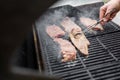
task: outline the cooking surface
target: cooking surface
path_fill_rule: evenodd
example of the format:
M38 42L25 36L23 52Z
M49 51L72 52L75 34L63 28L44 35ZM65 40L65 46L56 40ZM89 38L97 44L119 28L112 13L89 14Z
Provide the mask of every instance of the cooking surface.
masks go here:
M96 80L101 80L105 79L107 80L120 79L120 46L120 29L117 25L112 22L107 23L104 27L106 31L102 32L97 32L97 34L92 33L92 34L87 33L86 35L91 44L89 47L89 54L90 54L88 58L83 57L80 53L81 52L77 52L77 58L75 61L71 62L61 63L57 58L57 50L56 45L53 41L47 34L45 30L46 26L54 23L59 26L60 26L59 22L62 21L60 20L66 16L68 16L84 29L84 27L78 20L79 17L81 16L85 16L90 17L96 19L98 19L98 13L99 7L103 4L101 3L95 3L97 4L93 4L79 7L80 10L76 10L78 9L71 7L73 6L64 6L57 8L52 9L47 12L46 15L46 16L41 17L36 23L38 37L41 49L41 53L43 58L43 62L45 67L45 72L51 75L54 75L63 79L68 80L83 80L81 79L87 80L91 80L89 79ZM94 14L96 16L92 16L89 14L85 15L85 13L89 13L89 11L90 9L95 10L90 14ZM63 14L61 17L59 11L63 13ZM60 15L56 18L55 14ZM83 10L84 8L85 10L85 11ZM62 8L62 12L61 10ZM67 39L66 37L65 39ZM49 17L50 16L52 17Z

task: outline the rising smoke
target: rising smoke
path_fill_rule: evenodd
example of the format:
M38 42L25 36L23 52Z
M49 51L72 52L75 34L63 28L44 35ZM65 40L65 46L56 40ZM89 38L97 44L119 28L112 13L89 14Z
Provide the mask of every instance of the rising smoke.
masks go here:
M48 10L44 15L37 20L35 24L37 29L38 35L39 36L41 37L38 37L40 41L42 38L42 45L43 43L42 47L46 47L48 45L53 47L54 48L56 49L51 49L56 51L52 53L54 54L55 52L55 55L59 58L61 58L60 51L60 50L57 46L59 45L57 44L53 45L52 39L51 41L46 33L46 29L49 25L53 25L54 24L59 26L60 28L60 24L61 20L67 16L68 16L70 17L72 21L76 22L82 29L83 29L87 28L81 24L79 18L82 17L88 17L94 19L96 19L97 20L99 15L98 12L99 8L95 8L91 7L89 8L83 7L79 8L79 12L77 9L73 9L73 7L69 6L64 6L66 7L61 7L53 9ZM56 54L57 53L59 54Z

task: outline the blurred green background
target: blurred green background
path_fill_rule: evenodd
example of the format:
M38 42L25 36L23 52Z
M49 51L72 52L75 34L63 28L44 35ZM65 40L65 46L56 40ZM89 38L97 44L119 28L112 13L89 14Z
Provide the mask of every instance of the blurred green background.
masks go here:
M104 2L105 3L109 1L110 0L103 0Z

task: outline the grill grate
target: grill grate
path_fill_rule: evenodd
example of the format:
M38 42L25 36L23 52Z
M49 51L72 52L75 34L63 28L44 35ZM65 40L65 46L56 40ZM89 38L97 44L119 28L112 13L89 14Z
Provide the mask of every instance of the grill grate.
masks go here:
M62 79L67 80L113 80L120 79L120 46L120 30L119 26L113 23L114 22L109 22L105 27L105 32L98 32L96 35L92 34L86 34L87 37L91 44L89 47L89 54L90 54L88 58L83 57L80 53L81 52L77 52L77 58L75 61L71 62L62 63L57 60L57 54L56 54L58 51L55 44L51 38L46 34L44 25L40 25L42 24L38 21L36 24L38 36L41 48L41 51L45 68L45 72L51 75L53 75ZM100 3L91 4L93 10L93 7L94 5L99 7L98 4ZM74 15L76 14L70 12L70 17ZM87 7L83 6L85 7L78 7L81 8L87 8L90 5L85 5L88 6ZM79 24L77 21L75 21L77 24L82 26L80 22ZM76 11L78 15L79 11ZM47 21L43 21L42 23L46 22ZM71 8L70 6L66 8ZM67 10L71 11L71 9L69 9ZM53 12L55 10L54 8ZM72 9L73 11L73 6Z
M116 33L109 34L101 36L99 38L101 41L108 49L113 55L115 55L116 58L120 60L120 54L119 56L120 52L120 46L119 48L120 44L120 32L116 32Z

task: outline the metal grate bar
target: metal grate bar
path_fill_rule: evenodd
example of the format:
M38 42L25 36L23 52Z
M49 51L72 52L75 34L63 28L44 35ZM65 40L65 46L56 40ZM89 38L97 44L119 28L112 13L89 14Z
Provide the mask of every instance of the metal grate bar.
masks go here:
M59 70L60 72L62 69L62 71L66 70L67 72L67 69L65 69L65 65L63 66L58 65L57 67L53 66L51 67L55 70L54 71L58 70L57 71ZM73 69L78 69L83 67L79 65L81 65L82 64L78 64L74 65L77 66ZM72 71L72 68L68 68L69 71L71 69Z
M53 73L58 73L67 71L71 70L72 72L72 70L77 69L81 69L81 65L79 68L79 66L74 68L72 67L70 70L69 66L68 69L66 68L60 70L58 69L59 70L54 70Z
M97 41L102 45L105 50L107 50L110 55L117 61L119 60L111 53L109 49L107 49L107 47L97 38L99 37L96 37Z
M88 60L84 62L88 64L90 63L93 64L100 63L104 63L110 61L110 62L114 60L115 59L111 59L111 57L107 56L109 57L104 57L93 60L88 59ZM107 59L108 59L108 60L107 61Z
M101 76L100 76L94 79L98 80L96 79L101 80L99 79L103 80L107 78L110 80L111 80L111 77L114 77L114 80L116 80L115 77L115 76L119 76L120 75L119 71L118 73L114 74L116 73L112 74L110 74L103 76L105 75ZM119 79L118 80L120 79L120 76Z
M118 28L118 25L114 24L112 24L114 23L110 21L109 23L117 29L120 30L120 28Z
M90 72L94 72L98 70L105 70L107 67L109 70L110 67L114 67L113 68L117 66L119 66L120 66L120 65L118 65L118 62L113 62L115 63L109 64L110 63L101 64L93 66L90 66L89 68Z
M72 75L64 78L62 79L69 80L79 80L77 79L83 80L87 80L91 78L87 75L89 74L78 74L76 75ZM93 78L92 80L94 80Z
M89 75L85 72L87 71L79 71L81 70L74 72L70 72L68 77L68 74L67 76L68 72L67 74L63 75L62 76L68 79L69 76L69 79L79 76L80 77L81 76L82 77L87 76Z
M97 80L97 79L100 79L101 80L101 79L109 78L111 80L111 78L110 77L112 76L112 77L114 77L115 80L115 76L118 76L117 74L120 74L119 72L120 72L120 69L119 69L120 68L120 65L119 66L117 62L115 62L110 64L108 62L107 64L101 64L101 65L97 65L97 67L89 67L90 71L93 76ZM101 67L101 65L105 65ZM114 76L112 76L113 74ZM111 75L111 76L108 75ZM120 75L119 78L120 78ZM109 77L108 76L109 76Z
M102 62L95 62L90 64L86 64L87 67L93 66L97 65L104 64L103 62L105 61ZM114 61L113 60L110 60L106 61L106 63L110 63Z
M80 56L77 58L79 58L82 64L86 70L89 75L89 77L93 80L94 80L93 76L91 74L82 60Z
M74 70L74 73L72 69L72 72L70 69L69 71L57 74L54 75L64 77L66 76L68 76L75 74L86 74L86 70L85 69L79 70L75 69L77 70ZM63 74L64 74L64 75L63 76ZM68 74L69 74L70 75L68 75Z
M98 55L100 56L92 57L88 58L87 61L94 61L101 60L107 58L111 58L111 56L105 55ZM105 52L105 54L106 54L106 53Z

